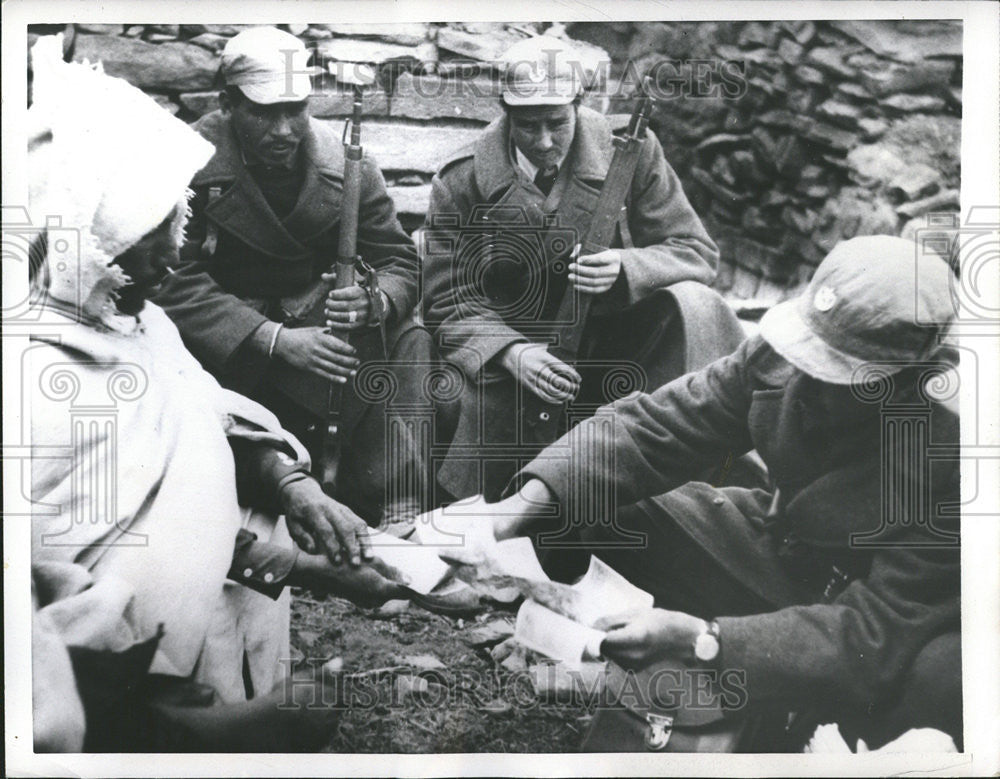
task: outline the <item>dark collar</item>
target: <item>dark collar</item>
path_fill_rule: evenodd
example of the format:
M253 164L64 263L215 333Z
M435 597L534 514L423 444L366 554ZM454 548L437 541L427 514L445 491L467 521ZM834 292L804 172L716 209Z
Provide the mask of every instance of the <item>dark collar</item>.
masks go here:
M295 260L310 255L308 242L331 229L339 221L343 179L343 156L339 135L325 124L310 118L310 130L303 142L301 163L304 171L304 180L295 208L284 220L279 220L266 201L243 160L243 156L228 119L220 110L204 116L194 127L216 147L216 152L205 167L195 175L191 187L220 186L225 191L207 206L206 213L222 228L263 253L277 258Z

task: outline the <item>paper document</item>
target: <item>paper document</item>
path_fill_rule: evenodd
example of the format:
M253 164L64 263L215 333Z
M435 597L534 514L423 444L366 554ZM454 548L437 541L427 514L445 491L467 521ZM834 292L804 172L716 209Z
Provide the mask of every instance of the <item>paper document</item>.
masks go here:
M581 624L557 613L529 599L524 601L518 613L514 635L515 640L527 648L564 663L573 668L579 668L584 660L594 660L600 657L600 647L606 633Z
M420 594L425 595L446 578L451 571L451 567L441 559L435 549L406 541L377 530L370 530L369 536L373 553L389 565L399 570L407 577L409 588Z

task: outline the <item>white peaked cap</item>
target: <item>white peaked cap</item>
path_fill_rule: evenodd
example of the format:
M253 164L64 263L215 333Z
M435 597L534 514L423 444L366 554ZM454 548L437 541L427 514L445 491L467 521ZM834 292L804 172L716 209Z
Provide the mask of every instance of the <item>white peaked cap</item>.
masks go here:
M117 267L109 268L110 262L175 212L174 233L179 243L183 237L189 181L214 153L214 146L127 81L106 75L100 65L62 61L62 35L40 37L32 49L33 103L29 110L29 193L31 217L36 225L44 225L47 219L58 219L63 227L78 231L81 246L78 268L49 268L51 296L64 300L85 302L92 292L118 288L125 280Z

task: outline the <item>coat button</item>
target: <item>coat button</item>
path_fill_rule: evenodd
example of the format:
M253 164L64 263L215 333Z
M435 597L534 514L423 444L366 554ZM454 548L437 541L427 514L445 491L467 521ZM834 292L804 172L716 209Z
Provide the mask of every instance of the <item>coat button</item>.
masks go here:
M243 575L246 579L247 578L251 577L253 575L253 571L251 568L247 568L243 571Z
M718 506L724 505L725 501L726 500L722 497L717 497L713 499L713 503Z
M270 572L269 572L265 574L263 578L266 583L271 583L274 579L274 574Z

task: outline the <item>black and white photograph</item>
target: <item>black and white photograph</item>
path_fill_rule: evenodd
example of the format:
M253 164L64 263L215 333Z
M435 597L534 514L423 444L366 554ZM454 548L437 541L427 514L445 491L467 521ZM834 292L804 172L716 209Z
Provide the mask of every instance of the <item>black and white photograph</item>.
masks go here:
M991 775L1000 770L1000 6L985 2L534 2L492 7L463 2L48 3L12 0L3 6L3 365L5 765L10 776Z

